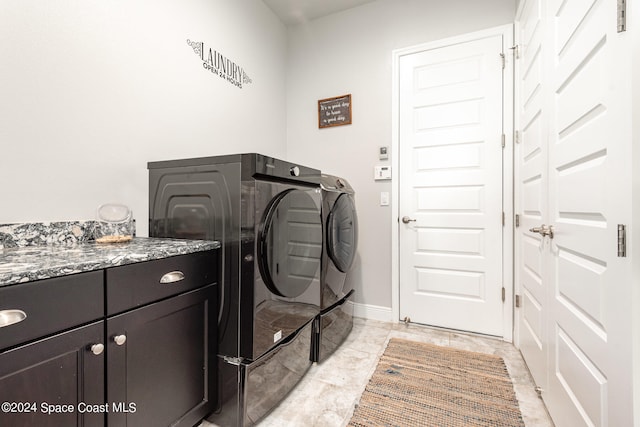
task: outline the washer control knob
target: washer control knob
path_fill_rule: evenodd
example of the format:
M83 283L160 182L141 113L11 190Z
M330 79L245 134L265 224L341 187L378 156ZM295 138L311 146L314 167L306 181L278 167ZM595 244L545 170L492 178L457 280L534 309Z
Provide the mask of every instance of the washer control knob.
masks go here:
M299 176L300 172L300 170L298 166L294 166L290 168L290 174L293 176Z

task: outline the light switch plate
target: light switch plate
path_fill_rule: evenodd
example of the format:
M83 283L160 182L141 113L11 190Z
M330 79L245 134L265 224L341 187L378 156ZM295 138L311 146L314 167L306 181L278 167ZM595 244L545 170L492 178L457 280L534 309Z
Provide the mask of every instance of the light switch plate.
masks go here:
M380 206L389 206L389 192L381 192L380 195Z

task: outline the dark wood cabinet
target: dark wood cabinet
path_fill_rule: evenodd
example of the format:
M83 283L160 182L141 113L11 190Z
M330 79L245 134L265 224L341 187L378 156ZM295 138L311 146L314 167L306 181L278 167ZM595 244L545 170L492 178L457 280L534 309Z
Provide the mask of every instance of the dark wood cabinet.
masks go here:
M216 353L218 249L62 277L0 288L0 312L23 312L24 320L0 328L0 426L136 426L193 426L215 409L217 384Z
M107 359L107 400L119 410L110 412L107 416L108 426L193 426L216 408L216 369L217 275L218 251L206 251L148 262L106 269L106 325Z
M104 426L104 415L92 406L104 404L104 300L103 273L98 271L9 286L0 288L0 313L21 313L21 321L4 325L0 330L0 405L0 426L56 426L67 425Z
M3 406L0 412L0 426L22 427L69 426L104 426L104 410L100 406L105 404L104 387L104 374L105 352L92 346L103 342L104 332L103 321L101 321L0 353L0 402Z
M107 355L108 359L107 398L115 408L107 416L109 426L193 426L214 409L216 382L215 371L216 339L209 334L215 329L215 319L212 315L216 306L216 286L210 286L189 292L107 319Z

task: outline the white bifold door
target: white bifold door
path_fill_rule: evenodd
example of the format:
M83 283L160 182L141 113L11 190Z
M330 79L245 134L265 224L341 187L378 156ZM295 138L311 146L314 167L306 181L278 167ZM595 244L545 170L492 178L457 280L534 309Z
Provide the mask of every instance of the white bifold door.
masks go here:
M631 220L631 149L630 88L631 70L626 49L628 34L617 32L617 0L523 0L519 7L516 29L516 116L518 133L515 149L515 201L519 222L515 237L515 277L520 306L516 313L516 340L553 419L557 426L633 426L632 390L631 301L632 294L629 259L618 252L619 225L628 227Z

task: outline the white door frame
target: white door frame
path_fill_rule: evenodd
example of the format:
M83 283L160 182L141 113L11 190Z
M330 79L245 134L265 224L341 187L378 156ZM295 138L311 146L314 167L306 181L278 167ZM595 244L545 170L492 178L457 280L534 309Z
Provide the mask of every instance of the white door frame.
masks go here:
M505 223L503 229L503 285L505 289L505 301L503 305L504 328L503 335L503 341L513 342L514 287L513 272L513 218L513 136L514 104L513 57L512 52L509 48L513 45L513 24L505 25L396 50L392 51L392 142L391 146L392 162L392 170L396 171L392 177L392 213L391 217L392 241L392 303L391 310L394 324L400 321L400 312L399 295L400 291L399 246L399 195L400 185L398 177L399 165L399 110L400 106L399 87L399 65L401 56L414 54L422 51L445 47L450 45L462 43L485 37L503 35L506 66L504 75L503 114L503 130L506 144L503 153L503 209L505 216Z

